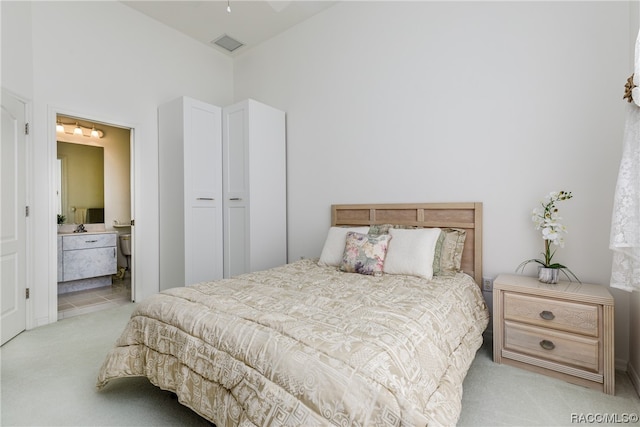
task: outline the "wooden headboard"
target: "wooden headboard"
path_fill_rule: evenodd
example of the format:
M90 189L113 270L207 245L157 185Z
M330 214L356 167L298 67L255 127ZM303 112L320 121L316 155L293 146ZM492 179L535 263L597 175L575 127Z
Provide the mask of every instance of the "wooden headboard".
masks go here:
M478 285L482 287L482 202L473 202L471 203L431 203L409 204L366 204L332 205L332 226L349 226L383 224L410 225L420 227L457 228L466 230L466 236L461 265L462 270L473 277Z

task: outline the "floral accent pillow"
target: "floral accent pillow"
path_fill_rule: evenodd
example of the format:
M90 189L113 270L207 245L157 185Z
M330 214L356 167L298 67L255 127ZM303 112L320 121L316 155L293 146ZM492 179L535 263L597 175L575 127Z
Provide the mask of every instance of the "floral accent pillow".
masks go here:
M372 235L353 232L348 232L346 236L346 240L340 271L378 276L382 274L389 241L392 237L388 234L380 235Z

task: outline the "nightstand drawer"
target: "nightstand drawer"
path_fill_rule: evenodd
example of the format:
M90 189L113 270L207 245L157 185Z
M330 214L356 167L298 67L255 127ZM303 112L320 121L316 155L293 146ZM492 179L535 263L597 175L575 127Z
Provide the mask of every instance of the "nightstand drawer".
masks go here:
M595 337L599 336L598 324L599 306L537 297L508 292L504 294L504 319L561 330Z
M564 365L582 368L595 372L599 372L599 340L594 338L541 328L509 321L504 321L504 349L556 362Z

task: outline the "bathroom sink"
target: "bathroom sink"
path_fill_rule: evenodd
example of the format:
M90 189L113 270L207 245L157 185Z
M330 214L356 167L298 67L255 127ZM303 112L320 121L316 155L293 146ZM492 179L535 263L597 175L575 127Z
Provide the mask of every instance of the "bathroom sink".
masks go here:
M117 231L113 230L103 230L93 231L89 230L91 231L80 232L68 231L58 231L57 235L83 235L100 234L117 233Z

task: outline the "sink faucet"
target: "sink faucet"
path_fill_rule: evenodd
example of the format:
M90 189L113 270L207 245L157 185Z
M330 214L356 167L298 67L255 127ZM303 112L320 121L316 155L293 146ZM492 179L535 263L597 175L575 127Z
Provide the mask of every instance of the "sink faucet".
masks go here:
M80 233L87 232L84 225L83 224L79 224L74 232L75 233Z

